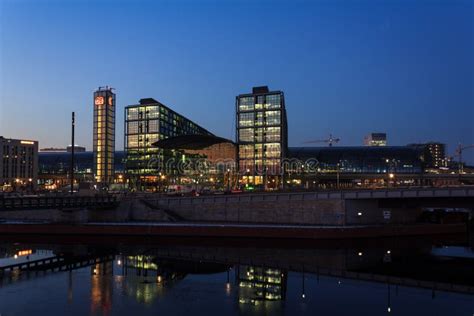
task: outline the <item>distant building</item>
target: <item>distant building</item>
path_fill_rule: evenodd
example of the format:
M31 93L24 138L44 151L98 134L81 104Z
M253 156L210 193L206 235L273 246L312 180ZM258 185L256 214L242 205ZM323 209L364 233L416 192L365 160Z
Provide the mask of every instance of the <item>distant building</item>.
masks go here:
M42 152L71 152L72 150L72 146L68 144L67 148L55 148L51 147L47 148L43 148L38 151ZM86 148L81 146L75 145L75 153L84 152L86 151Z
M106 185L112 183L114 176L114 163L115 141L115 107L116 97L112 87L99 87L94 93L94 111L93 132L94 174L96 182Z
M371 133L364 137L364 145L367 146L386 146L387 144L387 138L386 133Z
M371 147L359 146L341 147L289 147L289 156L303 162L313 158L317 163L318 175L325 174L332 174L337 171L342 174L364 174L371 175L392 173L401 174L419 174L423 172L423 167L421 157L423 152L422 149L405 146L385 146L381 147L377 146ZM299 170L291 170L295 173Z
M9 139L0 136L0 190L11 191L35 189L38 176L38 141L27 140Z
M126 172L128 179L132 182L131 186L140 189L145 189L148 187L156 187L160 181L160 172L168 173L173 171L167 169L163 163L166 156L172 155L171 151L166 152L152 145L156 142L171 137L186 135L214 135L202 127L154 99L150 98L140 99L139 104L127 106L125 109L125 141L126 163Z
M54 153L67 152L67 149L65 148L49 147L47 148L42 148L38 151L41 152L49 152Z
M74 148L75 153L84 152L86 151L86 148L82 146L75 145ZM67 152L71 152L72 150L72 146L70 145L68 145L66 149Z
M71 154L65 151L58 152L56 151L43 151L39 153L38 164L38 183L40 188L52 190L60 189L70 184L70 180L68 176L71 164ZM74 165L75 179L79 184L84 183L91 183L95 182L93 171L94 161L94 153L90 151L75 153ZM116 151L114 154L114 182L119 183L124 172L124 151Z
M269 91L267 86L253 88L251 94L241 94L236 97L236 141L238 148L237 163L245 185L255 185L264 188L277 188L281 186L282 176L282 160L286 157L288 144L287 129L287 122L284 93L281 91Z
M289 147L289 157L294 163L288 167L288 176L286 184L290 187L304 187L308 188L315 187L323 188L352 187L356 186L367 187L375 187L386 186L388 181L398 181L404 185L421 185L424 180L419 176L424 172L422 158L424 149L405 146L354 146L352 147ZM308 162L318 162L314 165L307 166L301 165ZM392 180L389 179L392 174Z
M445 144L437 142L430 142L426 143L410 144L407 146L419 148L423 151L422 159L426 168L434 168L447 167L448 161L446 158L445 148Z

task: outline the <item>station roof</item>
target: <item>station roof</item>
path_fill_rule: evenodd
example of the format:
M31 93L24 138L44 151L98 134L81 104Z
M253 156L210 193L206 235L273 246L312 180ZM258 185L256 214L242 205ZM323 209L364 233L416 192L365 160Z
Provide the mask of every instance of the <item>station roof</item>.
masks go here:
M289 147L289 157L301 159L315 158L322 162L334 162L336 163L342 160L375 161L381 161L387 159L399 159L405 161L419 161L422 152L416 148L405 146L365 146L343 147L336 146L334 147Z
M230 140L212 135L182 135L161 140L154 143L153 142L153 146L158 147L164 149L180 149L197 150L209 147L210 146L221 143L227 143L234 144L234 142Z

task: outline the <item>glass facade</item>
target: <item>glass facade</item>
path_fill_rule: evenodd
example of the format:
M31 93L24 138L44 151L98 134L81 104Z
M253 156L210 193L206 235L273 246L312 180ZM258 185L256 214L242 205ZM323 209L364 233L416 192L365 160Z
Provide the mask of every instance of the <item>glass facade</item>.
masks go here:
M71 154L66 152L39 152L38 156L39 158L39 174L65 174L70 170L71 158ZM76 174L88 174L92 173L94 162L94 154L91 152L81 152L75 153L74 166L74 170ZM123 161L124 157L124 151L116 151L114 154L114 173L122 173L124 169Z
M246 94L237 96L236 101L237 130L236 137L236 141L238 145L238 165L245 184L263 185L265 188L276 187L279 183L270 177L279 177L282 173L282 160L286 157L287 145L287 125L286 112L283 92L279 91L269 91L267 87L256 87L251 94Z
M202 134L212 135L211 133L183 116L173 111L166 106L153 99L141 99L139 105L131 105L125 108L125 131L126 173L130 179L140 182L136 185L141 187L144 182L148 182L151 186L157 181L160 172L168 173L172 170L166 170L165 160L173 155L173 151L167 151L159 149L152 145L157 141L171 137L183 135Z
M422 151L416 148L405 146L366 146L362 147L289 147L289 157L303 163L308 161L317 162L313 167L317 172L322 174L334 172L354 174L384 174L388 173L407 174L418 174L423 171L422 160ZM289 171L296 173L301 172L302 165L293 165L289 167Z
M101 87L94 92L94 110L93 133L93 146L94 160L93 171L96 182L106 184L112 183L114 176L114 163L115 141L115 93L113 93L112 88L106 87Z
M441 143L433 142L421 144L409 144L408 146L423 151L422 159L426 168L434 168L447 167L448 165L446 155L445 145Z

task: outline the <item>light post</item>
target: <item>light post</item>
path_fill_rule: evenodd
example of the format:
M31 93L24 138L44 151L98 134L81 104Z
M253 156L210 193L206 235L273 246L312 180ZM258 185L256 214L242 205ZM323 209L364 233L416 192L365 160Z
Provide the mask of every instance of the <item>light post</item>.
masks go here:
M71 148L71 158L70 177L70 187L71 185L70 194L72 195L74 191L74 167L75 159L74 161L75 149L75 112L72 112L71 131L71 143L72 141Z
M230 191L231 185L231 170L229 167L227 170L227 191Z
M250 175L249 177L250 173L250 169L248 167L246 170L246 185L248 188L250 180Z
M28 179L29 184L29 188L30 192L33 192L33 179L31 178Z
M398 163L396 159L386 159L385 162L386 162L388 166L387 167L388 178L387 183L387 188L388 186L389 188L391 180L394 185L395 185L395 175L396 167Z

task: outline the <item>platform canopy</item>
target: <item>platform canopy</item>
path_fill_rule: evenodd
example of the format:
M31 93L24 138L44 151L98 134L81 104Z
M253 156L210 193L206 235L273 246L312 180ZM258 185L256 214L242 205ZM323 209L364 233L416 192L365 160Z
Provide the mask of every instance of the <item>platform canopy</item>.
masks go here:
M231 140L215 136L209 135L183 135L181 136L172 137L155 142L153 146L164 149L179 149L198 150L203 149L216 144L224 143L228 143L233 144Z

